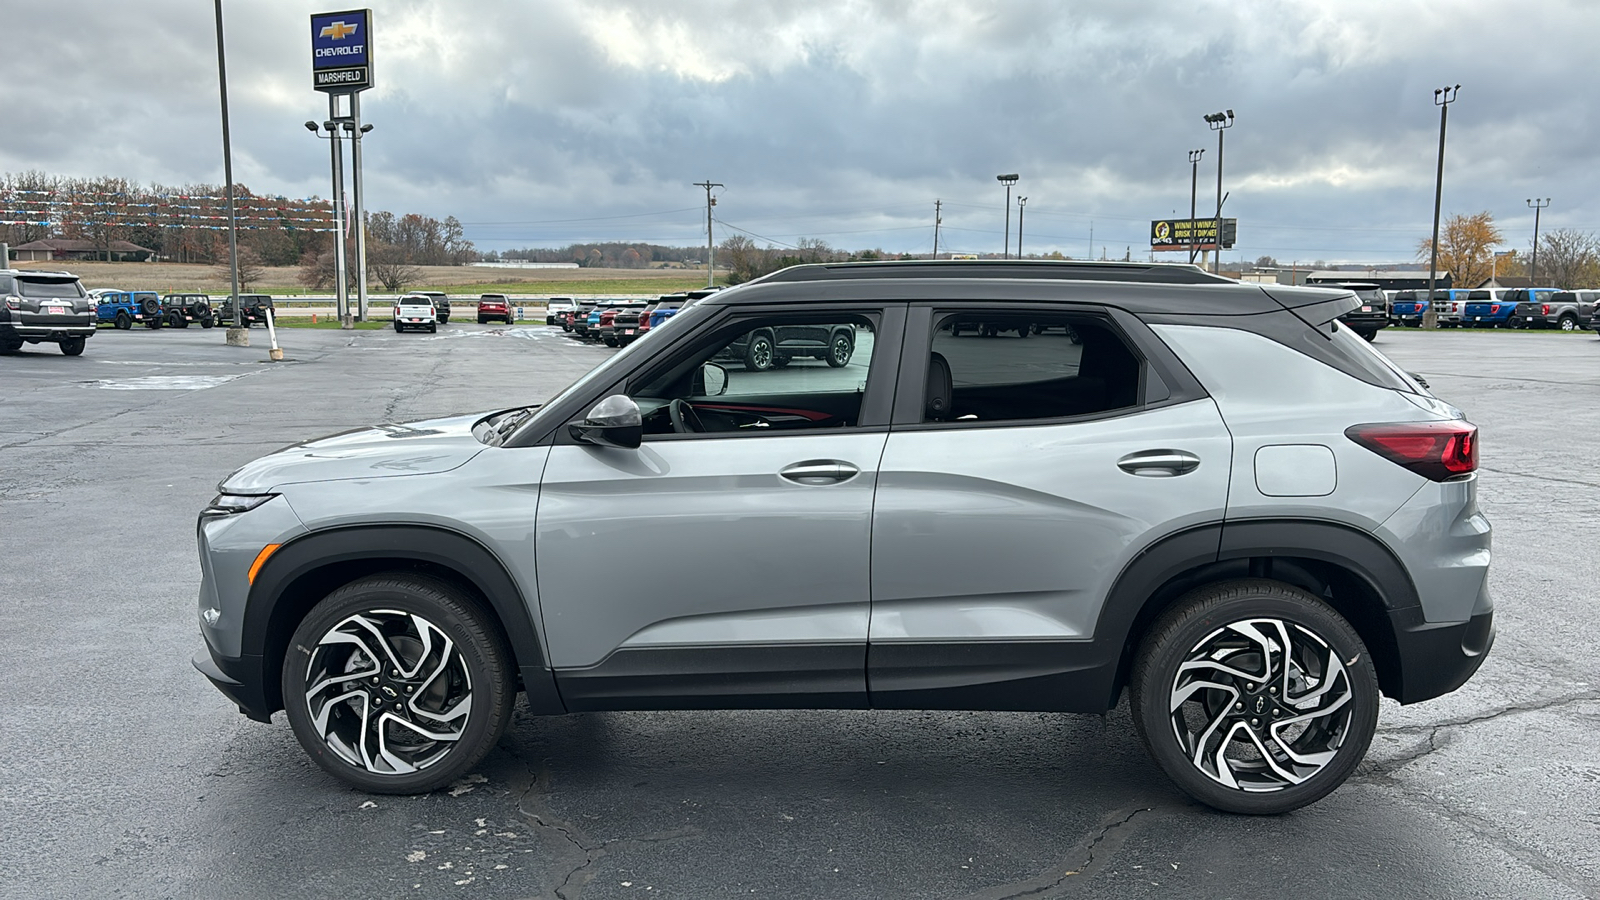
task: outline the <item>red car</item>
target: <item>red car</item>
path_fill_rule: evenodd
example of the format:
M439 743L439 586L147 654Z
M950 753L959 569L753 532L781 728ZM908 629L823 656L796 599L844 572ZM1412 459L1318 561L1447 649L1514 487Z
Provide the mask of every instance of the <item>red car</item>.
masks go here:
M479 299L477 309L477 324L484 324L489 321L499 320L508 325L512 324L514 318L508 298L502 294L484 294Z

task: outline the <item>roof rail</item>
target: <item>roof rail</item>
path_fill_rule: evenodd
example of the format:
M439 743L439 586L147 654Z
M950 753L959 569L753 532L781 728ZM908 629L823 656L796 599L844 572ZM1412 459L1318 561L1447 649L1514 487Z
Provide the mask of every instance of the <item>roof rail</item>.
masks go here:
M1142 263L1100 261L1008 260L913 260L799 265L781 270L758 280L766 283L885 278L939 278L1081 280L1168 284L1236 284L1232 280L1210 274L1196 266L1184 264Z

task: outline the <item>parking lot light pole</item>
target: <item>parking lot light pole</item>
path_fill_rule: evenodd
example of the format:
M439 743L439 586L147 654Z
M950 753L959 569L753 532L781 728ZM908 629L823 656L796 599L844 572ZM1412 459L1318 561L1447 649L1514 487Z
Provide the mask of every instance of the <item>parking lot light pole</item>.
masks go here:
M1428 304L1421 322L1421 327L1427 329L1437 328L1437 313L1434 296L1437 267L1439 226L1442 196L1442 179L1446 134L1448 107L1457 97L1460 85L1434 90L1434 103L1441 109L1440 131L1437 160L1435 201L1427 292L1426 296Z
M1527 206L1536 210L1535 225L1533 241L1532 257L1530 263L1530 287L1537 287L1537 261L1540 215L1543 208L1547 208L1550 204L1550 198L1536 199L1526 199Z
M347 277L347 263L345 241L345 219L343 211L343 180L342 149L340 145L340 122L336 120L335 97L330 95L330 118L321 125L327 131L326 138L330 141L333 199L335 250L336 312L342 328L349 329L354 327L349 311ZM323 137L314 121L307 121L304 126L319 137Z
M361 125L360 114L359 93L352 93L351 98L351 119L343 124L351 142L353 191L353 216L355 221L357 289L356 321L366 321L368 310L368 297L366 239L363 192L362 139L374 127L370 124Z
M1194 265L1196 250L1194 239L1194 224L1197 211L1196 207L1197 197L1197 179L1198 163L1203 156L1204 148L1189 151L1188 156L1191 163L1191 200L1188 263Z
M232 323L225 333L225 343L234 346L248 346L248 332L242 320L240 306L236 214L231 162L231 145L226 77L224 34L221 0L215 0L215 12L221 105L221 116L228 229L231 287ZM0 268L5 268L6 262L0 258Z
M1215 218L1213 273L1220 274L1220 257L1223 247L1222 214L1223 195L1222 191L1224 140L1224 131L1234 125L1235 114L1233 110L1229 109L1224 111L1206 115L1204 119L1210 128L1218 134L1217 181L1217 198Z
M1005 241L1003 253L1003 259L1009 259L1009 215L1011 203L1011 187L1016 184L1020 177L1017 173L996 175L997 180L1005 186Z
M1028 197L1019 195L1017 199L1018 215L1018 242L1017 247L1019 260L1023 258L1023 221L1025 206Z

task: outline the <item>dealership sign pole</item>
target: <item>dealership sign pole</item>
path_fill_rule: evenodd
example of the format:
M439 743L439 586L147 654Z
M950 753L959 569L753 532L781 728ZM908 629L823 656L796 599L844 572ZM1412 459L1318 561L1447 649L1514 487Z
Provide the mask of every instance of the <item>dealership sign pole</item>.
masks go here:
M354 148L352 176L357 203L353 211L357 240L359 314L364 318L366 312L365 222L361 205L363 176L358 142L363 134L359 120L359 93L373 86L372 72L371 9L341 12L315 14L310 17L312 48L313 87L329 95L329 118L332 132L335 221L349 223L349 215L339 215L344 203L342 183L342 149L339 143L340 130L349 134ZM346 228L336 228L336 295L340 320L343 328L353 328L353 321L349 306L345 252Z

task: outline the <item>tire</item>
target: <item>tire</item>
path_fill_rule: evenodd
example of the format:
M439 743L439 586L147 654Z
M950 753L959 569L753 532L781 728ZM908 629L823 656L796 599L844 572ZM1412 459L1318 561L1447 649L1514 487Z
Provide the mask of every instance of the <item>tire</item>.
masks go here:
M438 327L437 323L428 325L428 333L436 333Z
M775 356L774 344L771 337L765 334L755 334L749 339L744 359L744 367L750 371L766 371L773 367Z
M126 311L119 311L116 315L114 322L114 328L121 330L130 330L132 326L132 319Z
M86 344L86 337L80 336L64 338L58 343L61 354L68 356L80 356L84 351Z
M393 327L396 333L402 333L403 329L402 325L398 322L395 322Z
M1341 785L1364 757L1376 728L1379 693L1376 675L1366 647L1348 623L1323 602L1296 587L1263 579L1243 579L1202 586L1176 601L1151 627L1140 645L1129 686L1135 727L1147 750L1176 785L1196 800L1223 811L1263 815L1283 813L1318 801ZM1280 656L1262 672L1258 640L1265 638L1269 660L1287 644L1299 666L1286 669ZM1244 680L1221 670L1222 661L1247 672L1261 671L1268 681ZM1281 731L1304 763L1296 769L1273 734ZM1278 693L1316 705L1312 712L1295 716L1301 707L1281 703ZM1275 746L1274 765L1258 749L1270 740ZM1185 688L1189 699L1172 709L1174 695ZM1324 685L1315 675L1318 669L1329 674ZM1284 724L1270 724L1281 712ZM1184 671L1186 662L1202 664Z
M202 328L209 329L214 327L215 323L215 318L206 318L201 321Z
M1377 332L1372 330L1363 330L1357 332L1359 336L1369 343L1374 342Z
M285 652L281 681L287 716L301 746L323 770L364 791L389 794L425 793L447 785L477 765L503 734L516 695L510 654L493 621L473 600L446 582L405 572L368 576L329 593L299 624ZM379 655L401 666L371 664ZM350 674L369 670L372 677L348 678ZM433 740L416 732L421 727L433 732Z
M1578 323L1577 318L1569 314L1560 316L1558 324L1560 330L1566 332L1578 331Z
M477 324L482 325L486 324L487 320L483 317L478 317Z
M20 352L23 346L24 342L21 338L14 338L10 339L0 338L0 355L14 355Z
M825 359L829 367L836 368L841 368L847 365L853 355L853 337L842 330L833 334L830 340L829 346Z
M1517 329L1525 328L1526 324L1521 317L1513 315L1505 321L1505 327Z

